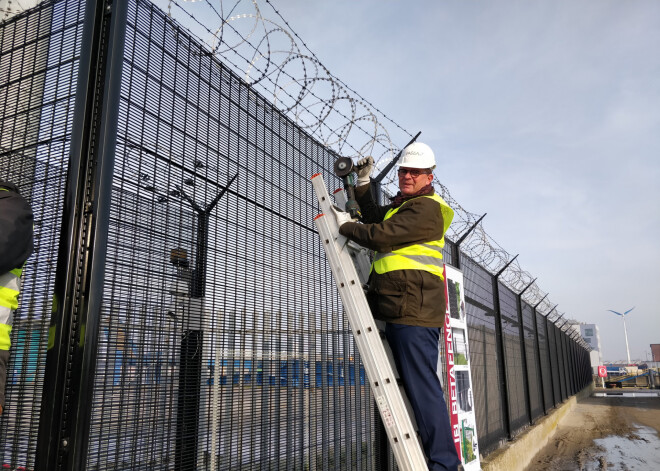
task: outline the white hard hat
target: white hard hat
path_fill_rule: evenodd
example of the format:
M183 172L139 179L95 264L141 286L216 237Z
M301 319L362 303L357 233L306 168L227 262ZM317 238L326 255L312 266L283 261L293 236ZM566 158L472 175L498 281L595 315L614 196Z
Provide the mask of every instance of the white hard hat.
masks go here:
M434 154L429 146L420 142L414 142L406 147L402 152L401 158L398 163L398 167L415 168L423 169L432 168L436 166Z

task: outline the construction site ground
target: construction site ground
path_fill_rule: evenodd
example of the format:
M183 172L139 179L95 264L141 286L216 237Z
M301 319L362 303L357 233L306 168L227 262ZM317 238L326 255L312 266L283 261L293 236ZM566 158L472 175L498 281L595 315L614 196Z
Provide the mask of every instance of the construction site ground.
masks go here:
M596 388L590 396L581 399L574 406L558 423L557 428L543 448L535 455L531 462L525 469L529 471L554 470L660 470L660 396L649 395L660 391L656 390L626 388L617 390Z

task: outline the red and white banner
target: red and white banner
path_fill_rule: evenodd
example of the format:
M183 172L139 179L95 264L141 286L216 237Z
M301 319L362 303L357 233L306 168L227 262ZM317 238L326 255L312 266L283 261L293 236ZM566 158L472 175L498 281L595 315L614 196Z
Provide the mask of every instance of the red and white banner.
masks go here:
M446 269L443 269L443 273L445 289L446 309L444 327L445 353L447 369L447 386L449 394L449 403L448 405L453 439L456 447L457 455L461 457L461 435L458 418L458 404L454 355L453 349L450 307L447 284Z

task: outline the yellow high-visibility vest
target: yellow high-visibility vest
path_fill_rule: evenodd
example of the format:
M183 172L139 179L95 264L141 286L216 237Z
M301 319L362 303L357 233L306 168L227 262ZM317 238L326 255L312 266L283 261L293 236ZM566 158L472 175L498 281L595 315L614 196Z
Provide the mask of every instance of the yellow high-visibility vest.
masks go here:
M437 202L443 218L443 236L440 240L430 241L425 243L412 245L386 253L375 252L372 268L377 274L382 274L396 270L404 270L409 269L426 271L438 276L444 280L443 273L444 264L443 261L442 250L445 244L444 235L449 227L453 219L454 212L448 204L437 194L427 195L418 197L430 198ZM393 216L404 205L388 210L384 218L386 220Z
M9 350L11 343L10 336L12 328L13 316L13 312L18 306L18 299L20 288L20 277L22 272L22 268L11 270L4 274L0 275L0 350Z

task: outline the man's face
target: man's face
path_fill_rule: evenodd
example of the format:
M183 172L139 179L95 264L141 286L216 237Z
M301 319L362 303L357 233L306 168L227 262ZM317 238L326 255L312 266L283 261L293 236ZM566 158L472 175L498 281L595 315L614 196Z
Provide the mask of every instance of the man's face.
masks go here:
M430 184L433 179L433 175L431 169L412 169L404 167L400 167L398 170L399 186L402 195L407 196L412 195L416 193L426 186Z

